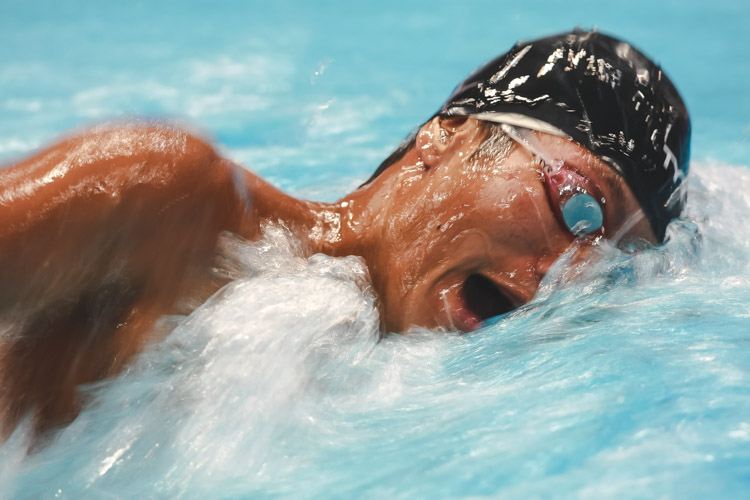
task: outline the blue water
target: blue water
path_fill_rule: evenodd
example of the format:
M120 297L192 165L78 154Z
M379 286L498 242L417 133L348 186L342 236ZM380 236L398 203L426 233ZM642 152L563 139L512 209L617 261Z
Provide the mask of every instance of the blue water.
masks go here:
M519 2L382 2L360 5L337 2L96 2L5 2L0 7L0 162L11 162L72 129L124 117L158 117L180 122L214 140L222 152L296 195L331 201L361 183L409 130L430 115L471 68L509 48L515 41L581 25L620 34L659 60L685 96L693 118L693 157L687 215L670 227L667 245L632 256L602 246L599 260L574 279L563 258L532 303L471 336L416 330L406 336L380 336L373 294L358 259L302 258L282 229L269 227L266 239L254 245L227 238L222 247L223 271L239 279L190 316L164 318L155 336L164 335L120 377L84 389L90 402L81 416L44 449L28 457L23 425L0 450L0 498L77 498L416 497L747 498L750 493L750 133L750 55L750 8L743 1Z

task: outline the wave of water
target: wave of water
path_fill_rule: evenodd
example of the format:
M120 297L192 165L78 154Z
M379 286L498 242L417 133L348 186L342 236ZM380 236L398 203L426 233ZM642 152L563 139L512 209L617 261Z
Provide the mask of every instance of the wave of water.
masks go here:
M750 171L746 168L704 162L693 166L687 217L670 226L668 244L632 255L602 247L599 260L566 285L572 271L562 262L554 268L534 301L473 335L416 330L404 335L380 335L376 304L363 264L357 258L303 257L281 228L269 228L265 240L253 245L228 237L224 240L222 272L238 278L188 317L163 318L162 331L171 332L145 352L119 377L85 388L89 402L82 414L41 450L26 456L28 434L22 425L0 450L0 488L3 498L157 497L168 498L320 497L421 498L462 496L525 497L744 497L750 487L750 239Z

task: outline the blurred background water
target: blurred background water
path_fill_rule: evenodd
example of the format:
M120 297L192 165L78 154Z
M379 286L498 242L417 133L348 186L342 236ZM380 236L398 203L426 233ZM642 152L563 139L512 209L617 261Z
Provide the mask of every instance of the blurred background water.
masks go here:
M519 2L187 2L3 1L0 5L0 163L8 163L75 129L108 120L147 116L176 121L210 138L222 152L295 195L333 201L363 181L411 128L428 118L468 72L518 41L576 27L596 27L629 40L659 61L684 95L694 122L688 214L671 226L667 245L632 257L604 247L601 260L573 285L557 286L567 273L562 261L531 304L472 336L422 331L379 339L374 299L361 263L355 259L301 258L283 232L272 227L265 242L252 245L227 239L222 251L240 279L188 318L164 318L163 330L176 329L142 356L120 377L85 389L91 404L46 449L26 458L24 427L0 448L0 498L74 498L417 497L701 497L746 498L750 492L750 172L747 167L750 150L750 29L750 7L743 1Z

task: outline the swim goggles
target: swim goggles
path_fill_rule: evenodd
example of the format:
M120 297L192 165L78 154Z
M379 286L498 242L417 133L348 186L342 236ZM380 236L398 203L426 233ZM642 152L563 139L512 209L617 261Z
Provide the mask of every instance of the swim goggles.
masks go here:
M551 206L557 217L574 237L597 236L603 234L605 223L605 212L603 206L606 202L596 185L565 161L551 157L534 135L531 130L503 123L501 127L506 134L530 153L541 161L544 178Z

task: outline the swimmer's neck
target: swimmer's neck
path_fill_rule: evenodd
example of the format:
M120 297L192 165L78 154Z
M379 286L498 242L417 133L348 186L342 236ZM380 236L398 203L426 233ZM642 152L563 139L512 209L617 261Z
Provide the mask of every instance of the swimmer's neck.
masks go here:
M316 202L298 199L284 193L252 173L245 171L252 201L253 223L242 232L247 236L256 237L261 224L279 222L286 226L301 242L310 254L319 253L334 256L356 255L364 259L372 273L377 274L382 256L377 254L383 236L387 235L389 214L384 212L389 197L397 195L404 169L399 167L417 164L419 159L414 151L408 151L400 161L374 180L333 203Z

